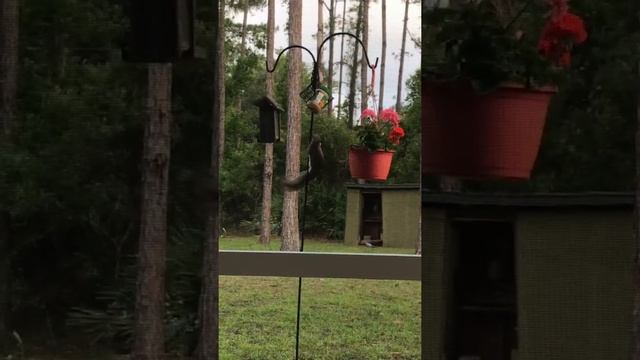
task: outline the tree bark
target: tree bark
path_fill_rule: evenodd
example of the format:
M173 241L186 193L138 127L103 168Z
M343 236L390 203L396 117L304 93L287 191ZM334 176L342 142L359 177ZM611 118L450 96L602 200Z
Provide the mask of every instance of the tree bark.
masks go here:
M133 351L133 358L137 360L155 360L164 358L164 331L163 327L165 296L165 282L167 227L167 198L169 186L169 174L171 135L171 110L172 64L148 64L148 91L147 104L148 118L145 124L142 181L141 225L139 239L139 251L135 322L134 327L135 335Z
M4 142L9 140L15 116L18 61L19 12L17 0L0 0L0 139Z
M396 111L400 112L401 110L403 80L402 82L403 74L404 62L406 46L406 41L408 24L408 20L409 0L405 0L405 9L404 20L402 42L401 44L400 61L398 77L397 93L396 104Z
M0 214L0 337L0 354L3 354L8 348L10 336L10 307L11 297L10 293L11 275L11 258L9 254L10 250L10 217L8 211L2 211Z
M640 360L640 60L637 64L636 94L637 102L637 112L635 142L636 181L634 217L634 238L636 246L635 253L633 272L634 302L633 316L633 343L632 360Z
M301 70L301 54L300 49L291 49L288 54L288 110L286 156L286 177L291 178L297 176L299 172L300 162L301 122L301 107L299 95L301 88L300 82ZM285 187L284 193L282 223L282 240L281 251L298 251L300 247L298 216L298 191L291 191ZM289 44L301 44L302 19L302 0L289 0Z
M221 217L220 170L223 162L225 107L225 73L224 20L225 0L219 0L214 7L214 17L217 21L214 43L215 49L213 81L215 90L212 102L211 147L209 173L209 181L211 188L207 203L205 232L206 236L203 246L203 254L201 280L202 279L198 313L199 317L199 337L197 351L197 360L213 360L218 359L219 344L218 340L219 328L219 295L218 291L219 277L219 267L218 258L221 229Z
M328 72L328 87L331 91L333 93L334 62L334 42L335 38L331 38L329 41L329 49ZM331 0L331 4L329 14L329 35L335 34L335 8L336 0ZM328 114L331 115L333 114L333 109L332 102L329 102L327 108Z
M361 104L360 109L361 111L368 108L368 98L369 92L368 81L369 69L367 65L367 61L363 51L363 55L361 61ZM368 47L369 19L369 0L363 0L362 3L363 7L362 12L362 41L365 51Z
M386 14L386 0L382 0L381 6L382 24L382 42L380 75L379 96L378 113L382 112L384 105L384 96L385 74L386 55L387 43L387 37Z
M358 71L358 58L359 50L360 46L354 40L354 50L352 62L351 66L350 81L348 103L348 125L351 129L354 125L355 97L356 91L356 82ZM359 3L356 24L356 37L359 37L361 28L362 14L363 7L362 2Z
M249 9L249 0L241 0L244 2L242 3L243 9L243 21L241 33L241 56L244 56L246 52L246 46L247 28L247 24Z
M19 8L17 0L0 0L0 152L8 148L12 140L11 135L15 120L16 108L18 62L19 20ZM10 239L11 218L6 204L0 204L0 352L4 352L9 342L11 290L12 278L11 272Z
M340 64L339 76L338 89L338 119L341 115L342 103L343 72L344 58L344 46L345 36L341 36ZM342 27L341 32L345 32L347 0L344 0L343 10L342 17ZM350 129L352 124L350 120L348 123L348 126Z
M324 17L323 4L324 0L317 0L317 22L316 45L316 49L319 49L322 42L324 38ZM322 52L316 51L317 61L321 70L322 68Z
M261 226L260 236L259 241L264 244L270 243L271 235L271 217L272 195L273 169L273 144L268 142L265 146L265 158L263 174L263 188ZM268 0L267 38L267 52L266 57L270 68L274 61L274 45L275 23L275 0ZM267 96L273 97L273 74L266 72L266 90Z

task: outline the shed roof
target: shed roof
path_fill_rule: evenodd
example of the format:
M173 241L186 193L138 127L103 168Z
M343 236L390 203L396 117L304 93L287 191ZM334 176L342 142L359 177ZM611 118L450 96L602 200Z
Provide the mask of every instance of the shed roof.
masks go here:
M572 193L447 193L435 192L428 190L422 190L422 202L423 206L480 206L503 207L544 208L589 207L611 207L628 208L633 207L635 199L633 193L629 192L594 192Z
M378 190L420 190L420 184L417 183L413 184L383 184L385 183L377 184L372 183L366 184L348 183L344 186L348 189Z

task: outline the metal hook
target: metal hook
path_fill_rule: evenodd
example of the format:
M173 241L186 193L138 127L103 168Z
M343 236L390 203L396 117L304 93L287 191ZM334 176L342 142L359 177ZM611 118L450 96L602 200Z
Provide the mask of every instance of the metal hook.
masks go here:
M376 67L377 69L378 61L378 57L376 57L375 64L372 66L368 56L367 49L359 38L353 34L346 32L339 32L330 35L324 39L320 46L318 50L318 54L320 54L322 50L323 47L327 41L333 37L338 36L349 36L355 39L361 46L363 50L363 53L367 62L368 67L373 71Z
M312 58L314 69L316 66L316 59L312 52L307 48L303 46L299 45L290 45L281 51L278 55L275 62L273 67L270 70L268 61L266 61L266 68L267 72L272 73L274 72L277 66L279 60L284 53L289 50L293 48L297 48L305 50Z

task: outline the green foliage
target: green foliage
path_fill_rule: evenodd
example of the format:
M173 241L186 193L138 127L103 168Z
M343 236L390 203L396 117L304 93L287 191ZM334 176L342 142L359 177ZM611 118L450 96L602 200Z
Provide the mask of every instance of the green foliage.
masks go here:
M425 21L435 28L435 32L427 42L430 46L429 53L436 53L425 58L425 73L427 77L442 80L465 79L471 81L476 88L483 91L491 90L503 82L516 82L530 86L543 86L557 83L562 73L553 63L538 53L537 41L544 24L546 9L543 4L532 3L531 1L513 1L515 7L526 9L520 16L511 13L508 19L502 19L493 1L465 1L458 10L437 8L426 12Z
M167 275L167 293L165 302L166 310L165 321L167 346L171 352L186 353L192 352L196 339L197 311L200 287L200 269L202 232L182 228L173 232L170 242ZM107 343L124 352L128 352L133 341L133 319L135 304L136 274L135 258L131 258L115 283L107 286L97 293L97 306L92 308L86 307L73 307L69 313L67 323L71 327L91 335L93 343Z
M389 177L389 183L412 183L416 184L420 182L421 130L421 81L420 72L418 71L408 79L406 86L407 92L406 101L401 113L402 117L401 125L405 130L405 136L397 147Z
M357 131L358 139L358 145L364 147L370 151L374 151L382 149L389 150L392 145L388 138L389 134L392 129L392 124L387 122L365 119L362 124L356 126L355 129Z

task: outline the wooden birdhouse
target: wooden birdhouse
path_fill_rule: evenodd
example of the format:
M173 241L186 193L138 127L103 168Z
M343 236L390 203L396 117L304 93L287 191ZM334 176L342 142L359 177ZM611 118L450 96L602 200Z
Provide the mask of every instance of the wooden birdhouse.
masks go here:
M259 107L259 126L258 141L261 143L273 143L280 140L280 114L285 111L271 98L267 96L263 96L252 103Z

